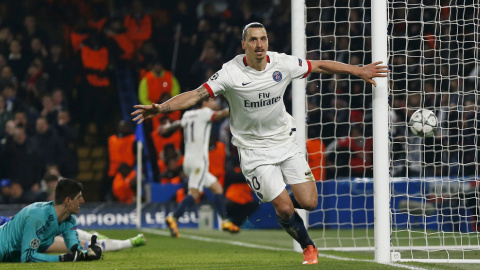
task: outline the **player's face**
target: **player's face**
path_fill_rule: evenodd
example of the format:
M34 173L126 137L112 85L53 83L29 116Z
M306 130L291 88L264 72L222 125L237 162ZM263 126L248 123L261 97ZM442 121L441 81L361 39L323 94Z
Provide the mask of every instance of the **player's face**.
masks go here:
M261 60L265 58L268 47L268 40L266 30L263 28L249 28L245 37L245 41L242 41L242 47L245 51L247 57L254 56L257 60Z
M85 201L83 197L82 192L78 193L73 199L70 199L67 205L68 209L69 209L70 213L74 214L78 214L79 212L80 207Z

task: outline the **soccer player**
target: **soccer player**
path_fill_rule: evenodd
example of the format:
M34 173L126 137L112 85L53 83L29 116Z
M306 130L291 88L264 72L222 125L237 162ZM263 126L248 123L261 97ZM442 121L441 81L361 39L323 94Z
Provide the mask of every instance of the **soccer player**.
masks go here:
M34 203L24 208L9 221L0 227L0 262L58 262L90 260L97 260L101 258L102 250L96 243L97 236L92 237L92 242L86 251L83 250L78 239L76 228L76 220L73 214L78 214L80 207L84 202L82 194L82 184L72 179L62 179L57 184L55 188L55 200L50 202L42 202ZM63 234L68 252L60 255L50 255L45 253L48 247L54 242L54 238L59 234Z
M245 51L245 55L239 55L227 63L205 83L197 89L179 95L161 104L143 105L135 105L136 110L132 113L134 121L141 122L158 114L185 109L208 97L223 94L230 105L230 126L233 137L232 142L238 149L242 172L253 191L262 202L269 202L274 206L280 225L302 246L304 258L303 264L318 264L318 250L308 234L302 219L293 208L312 210L317 207L318 195L313 175L292 134L293 123L292 118L286 111L282 98L287 87L293 79L305 78L310 72L331 74L344 73L357 76L369 83L376 85L373 77L387 77L387 66L380 66L381 62L372 63L361 67L333 61L307 60L284 54L268 51L268 40L266 30L262 24L255 22L245 26L242 33L242 47ZM293 194L289 194L285 188L286 184L290 185Z
M77 228L78 238L81 244L86 250L91 243L92 236L97 235L97 244L101 247L103 252L110 251L115 251L135 247L146 245L147 240L143 234L138 234L138 235L125 240L111 239L104 235L99 234L96 232L91 233ZM59 235L56 236L52 245L47 248L46 253L61 253L68 252L63 236ZM7 222L11 220L11 217L0 216L0 226Z
M201 108L185 112L181 120L160 127L160 132L164 135L170 134L182 127L184 131L185 155L183 166L185 174L188 175L188 194L177 207L174 212L167 216L166 221L171 233L172 237L179 237L177 220L184 212L186 208L195 204L199 199L204 187L209 188L214 195L214 205L222 219L222 230L234 233L239 232L240 228L227 219L225 208L225 198L223 194L223 188L215 176L208 172L209 164L209 144L211 128L211 122L221 120L229 116L229 110L214 111L218 105L214 99L204 99L201 104Z

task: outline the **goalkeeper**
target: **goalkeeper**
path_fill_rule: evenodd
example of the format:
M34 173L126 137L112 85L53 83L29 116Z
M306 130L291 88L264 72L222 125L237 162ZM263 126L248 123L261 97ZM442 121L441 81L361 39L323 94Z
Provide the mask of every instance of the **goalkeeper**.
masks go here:
M91 243L88 247L87 252L83 250L78 239L76 219L72 214L78 214L80 207L84 202L82 191L83 187L81 183L71 179L62 179L57 184L55 188L55 198L53 202L42 202L34 203L25 207L8 222L0 227L0 262L58 262L92 260L97 260L101 258L102 250L96 243L97 236L92 236ZM53 255L45 254L48 247L53 244L55 237L61 233L63 236L69 252L59 255Z

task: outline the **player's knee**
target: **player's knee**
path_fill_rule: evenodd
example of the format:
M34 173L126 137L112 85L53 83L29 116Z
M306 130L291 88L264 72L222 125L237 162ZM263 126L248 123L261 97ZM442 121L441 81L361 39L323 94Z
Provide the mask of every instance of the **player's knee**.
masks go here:
M276 207L276 211L278 216L282 219L286 220L290 218L292 215L294 211L294 207L287 204L283 204Z
M316 198L313 198L303 203L302 206L305 210L309 210L310 211L316 209L318 202L318 198L314 197Z

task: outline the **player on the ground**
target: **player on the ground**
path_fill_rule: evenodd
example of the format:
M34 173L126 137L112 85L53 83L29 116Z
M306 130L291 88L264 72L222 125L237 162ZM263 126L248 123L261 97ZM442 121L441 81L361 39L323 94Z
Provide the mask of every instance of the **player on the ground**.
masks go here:
M137 247L141 246L146 245L146 239L143 234L139 234L136 236L125 240L111 239L104 235L100 234L96 232L91 233L77 228L78 239L79 239L81 245L84 249L88 249L88 247L91 243L91 239L95 234L97 237L97 243L102 249L102 251L115 251L128 248ZM56 236L52 245L48 247L45 253L61 253L68 252L65 242L62 235ZM4 216L0 216L0 226L7 222L12 218Z
M199 200L204 187L206 187L211 190L214 196L214 205L222 219L222 228L224 231L239 232L240 228L227 219L225 208L225 200L222 187L215 176L208 172L209 164L209 144L211 129L211 122L221 120L229 116L229 109L214 111L218 106L214 98L201 101L201 108L185 112L181 120L160 127L160 132L165 135L172 133L181 127L184 131L185 155L183 163L183 169L188 178L188 194L177 207L174 212L167 216L166 221L171 233L172 237L179 237L177 220L184 212L188 207L193 205Z
M293 123L292 118L286 111L283 101L284 92L293 79L305 78L310 72L331 74L344 73L357 76L369 83L376 85L373 77L387 77L387 66L380 66L381 61L360 67L333 61L307 60L284 54L268 51L268 41L266 29L259 23L251 23L245 26L242 35L242 47L245 51L245 55L239 55L227 63L205 83L197 89L179 95L162 104L142 105L134 106L137 110L132 113L135 121L141 122L158 114L185 109L206 98L221 94L225 95L230 107L230 126L233 137L232 142L238 149L242 170L252 190L262 202L271 202L275 209L280 224L303 248L304 264L318 264L318 250L309 236L302 219L293 208L315 209L318 201L318 194L312 173L292 134ZM293 194L288 194L285 185L290 184Z
M87 251L83 250L78 239L76 228L76 220L73 214L78 214L80 207L84 202L82 194L82 184L72 179L62 179L57 184L55 188L55 200L50 202L42 202L34 203L24 208L9 221L0 227L0 262L46 262L96 260L101 259L102 249L96 243L97 236L92 236L92 243L88 247ZM52 245L55 237L60 234L63 235L68 252L60 255L53 255L45 254L48 247Z

